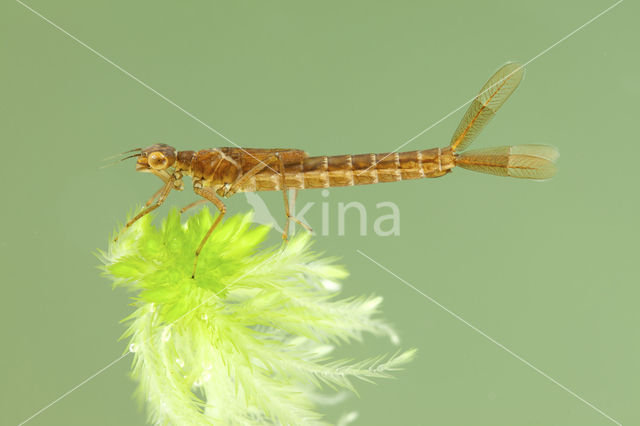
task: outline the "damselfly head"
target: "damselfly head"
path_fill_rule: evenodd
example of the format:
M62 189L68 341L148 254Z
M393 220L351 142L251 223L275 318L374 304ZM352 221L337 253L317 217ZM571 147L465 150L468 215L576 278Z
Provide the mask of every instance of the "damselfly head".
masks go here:
M137 161L136 166L136 171L164 170L172 166L176 160L176 149L166 144L155 144L146 148L142 149Z

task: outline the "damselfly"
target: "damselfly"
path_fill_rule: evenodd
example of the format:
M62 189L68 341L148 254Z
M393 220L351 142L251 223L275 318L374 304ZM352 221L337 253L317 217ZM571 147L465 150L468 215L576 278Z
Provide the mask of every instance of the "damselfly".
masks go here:
M511 62L498 70L483 87L466 112L447 147L405 152L310 157L305 151L285 148L263 149L227 147L190 151L179 151L165 143L128 151L137 153L124 158L137 157L136 171L152 173L162 179L164 184L147 202L145 208L125 225L124 230L142 217L160 206L171 191L184 189L183 176L192 177L193 191L203 198L183 208L181 212L207 201L211 202L221 211L196 250L192 277L195 276L198 257L207 240L227 211L221 199L239 192L264 191L283 191L286 220L283 237L287 239L287 232L291 219L310 231L309 226L292 217L287 190L294 190L293 200L298 189L339 187L414 179L439 177L451 172L457 166L474 171L510 177L533 179L547 179L555 173L554 163L558 156L556 148L544 145L526 145L506 146L463 152L492 118L517 87L524 74L523 66Z

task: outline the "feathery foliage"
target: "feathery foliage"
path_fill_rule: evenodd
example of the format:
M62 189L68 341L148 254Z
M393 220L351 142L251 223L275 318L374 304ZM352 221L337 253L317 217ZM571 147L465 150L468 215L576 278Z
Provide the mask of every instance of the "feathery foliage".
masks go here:
M133 376L139 383L137 393L146 406L150 424L201 425L326 424L317 410L317 394L323 388L355 390L353 379L385 378L413 358L415 350L354 362L332 359L329 354L337 345L362 338L363 333L389 336L395 342L397 338L392 329L377 316L380 297L337 298L338 281L346 277L346 270L310 250L310 234L300 233L282 247L260 248L269 231L268 227L251 225L251 214L235 216L218 225L201 254L195 279L190 278L195 249L214 219L206 208L182 224L177 210L173 210L159 228L151 225L152 215L145 216L101 254L106 274L112 278L115 286L132 290L135 310L127 319L128 328L123 337L130 340L129 350L134 352Z

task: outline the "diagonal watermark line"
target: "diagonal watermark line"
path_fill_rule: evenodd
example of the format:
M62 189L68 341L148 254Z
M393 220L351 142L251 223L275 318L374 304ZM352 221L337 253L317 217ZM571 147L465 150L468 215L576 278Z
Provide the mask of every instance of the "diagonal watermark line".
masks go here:
M70 394L108 369L114 365L127 356L131 352L127 352L119 357L112 361L108 364L88 377L84 380L73 387L53 401L44 407L39 410L28 418L21 422L18 426L22 426L58 402L63 399Z
M502 79L459 106L406 141L397 147L391 152L375 162L365 170L358 173L358 176L365 173L392 154L396 153L401 149L435 127L466 106L478 97L490 90L495 86L542 56L590 24L622 3L625 0L619 0L587 21L583 24L537 54Z
M358 249L356 250L358 253L372 262L385 271L390 274L415 291L445 311L452 316L472 329L514 357L567 392L611 421L616 424L622 426L622 424L585 399L581 397L573 391L553 378L543 371L536 367L528 361L505 346L460 316L443 305L390 270Z
M217 135L241 150L246 154L273 171L278 175L281 174L275 170L261 160L257 158L220 132L196 116L161 93L113 61L90 46L52 21L31 7L20 0L15 1L42 19L67 36L99 57L156 95Z
M99 375L129 355L132 351L128 351L112 361L82 381L54 400L20 423L18 426L22 426L66 397L73 392ZM259 264L230 283L223 288L206 299L196 306L165 326L166 327L170 327L178 321L191 313L206 303L207 303L226 289L236 283L268 262L272 257ZM152 336L143 342L145 344L154 337Z

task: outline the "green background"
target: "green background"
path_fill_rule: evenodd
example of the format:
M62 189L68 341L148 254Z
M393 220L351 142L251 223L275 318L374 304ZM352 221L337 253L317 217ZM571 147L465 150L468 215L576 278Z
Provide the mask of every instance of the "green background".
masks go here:
M550 143L561 150L557 177L542 183L494 177L460 170L440 179L332 190L326 199L316 190L301 192L298 203L317 202L305 219L318 229L321 222L320 202L329 202L331 232L317 238L316 248L341 258L353 274L345 284L345 294L377 293L384 296L383 315L399 329L403 347L419 347L419 357L393 380L359 385L360 395L328 410L329 421L350 410L358 410L360 425L560 425L605 425L614 423L356 252L362 251L622 424L640 424L638 301L638 174L638 6L629 0L530 64L521 87L477 140L473 148L526 143ZM474 96L494 70L511 59L525 62L609 6L611 1L464 1L444 2L300 1L100 2L31 0L30 6L243 147L295 147L316 155L390 151ZM102 158L162 140L184 150L226 146L227 142L16 2L6 1L0 10L2 191L1 287L0 424L18 424L122 354L127 343L116 341L125 328L117 322L131 311L125 291L113 291L98 270L94 250L106 247L108 236L129 211L157 190L158 179L135 173L132 161L101 170ZM141 425L146 417L131 397L135 385L127 375L132 358L125 358L32 420L29 425ZM378 237L371 231L378 201L396 202L402 214L399 237ZM348 217L346 236L337 236L337 204L350 201L361 201L369 211L368 236L360 237L355 213ZM407 151L447 145L463 109L408 145ZM359 357L392 350L388 341L372 338L348 351ZM190 191L172 194L160 214L195 199ZM276 218L283 219L280 193L263 197ZM242 195L228 201L231 213L251 208Z

